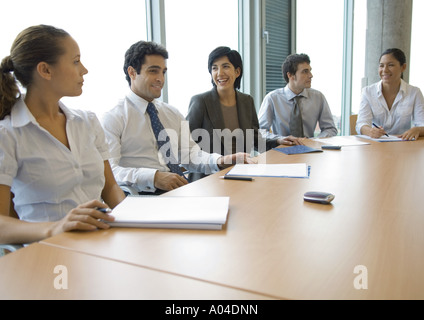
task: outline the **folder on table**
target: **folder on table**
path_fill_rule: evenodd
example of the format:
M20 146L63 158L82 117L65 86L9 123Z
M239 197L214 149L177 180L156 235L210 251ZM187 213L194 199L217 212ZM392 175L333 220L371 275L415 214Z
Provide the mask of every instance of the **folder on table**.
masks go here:
M107 222L114 227L156 228L195 229L207 229L220 230L226 222L229 208L229 197L170 197L160 196L150 197L128 196L117 206L112 211L111 215L115 217L115 222Z
M308 153L318 153L323 152L323 150L310 147L302 145L296 145L296 146L280 148L274 148L275 151L281 152L287 155L303 154Z

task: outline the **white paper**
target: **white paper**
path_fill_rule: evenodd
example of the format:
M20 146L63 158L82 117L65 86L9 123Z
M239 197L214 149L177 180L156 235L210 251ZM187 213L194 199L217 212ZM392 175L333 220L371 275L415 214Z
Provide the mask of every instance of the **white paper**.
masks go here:
M274 177L301 178L308 178L308 167L304 162L299 164L238 164L226 174L232 176L251 176Z
M325 138L315 138L311 140L313 140L320 143L331 145L339 146L343 147L348 146L369 145L370 143L358 140L359 139L353 138L355 139L348 138L344 138L340 136L333 136L335 137Z
M396 142L405 141L400 138L396 136L390 135L387 137L388 136L383 136L379 138L375 139L370 137L371 136L363 135L358 135L359 138L362 138L371 140L381 142Z
M115 217L115 221L108 223L112 226L117 227L167 228L200 229L221 229L226 222L229 206L229 197L163 197L165 196L146 197L128 196L112 211L111 215Z

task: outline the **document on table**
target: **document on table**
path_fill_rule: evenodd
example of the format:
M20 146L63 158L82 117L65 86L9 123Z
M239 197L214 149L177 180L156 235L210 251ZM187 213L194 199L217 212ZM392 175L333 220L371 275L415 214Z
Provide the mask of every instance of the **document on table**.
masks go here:
M113 227L157 228L188 229L207 229L220 230L226 222L229 208L229 197L174 197L154 196L150 197L128 196L117 206L113 210L111 215L115 217L115 222L107 222Z
M404 141L403 139L396 136L390 135L387 137L388 136L383 136L379 138L375 139L370 137L366 135L358 135L359 138L362 138L371 140L381 142L397 142Z
M321 143L331 145L342 146L340 147L351 146L368 145L371 143L365 142L360 140L355 137L349 138L351 137L333 136L335 137L325 138L315 138L310 140L312 140Z
M271 177L294 178L309 178L310 168L304 163L298 164L236 164L226 175L233 176L242 176L265 177Z

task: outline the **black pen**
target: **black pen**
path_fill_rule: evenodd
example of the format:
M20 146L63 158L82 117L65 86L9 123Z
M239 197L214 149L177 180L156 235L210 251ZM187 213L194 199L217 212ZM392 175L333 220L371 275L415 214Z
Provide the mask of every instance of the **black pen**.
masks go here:
M103 213L106 213L107 214L112 212L113 211L109 208L97 208L97 210Z
M381 129L379 126L374 123L372 123L373 126L379 129ZM385 132L385 136L389 137L390 136L386 133Z
M245 177L229 176L223 176L219 178L227 180L232 180L249 181L253 181L254 179L249 177Z

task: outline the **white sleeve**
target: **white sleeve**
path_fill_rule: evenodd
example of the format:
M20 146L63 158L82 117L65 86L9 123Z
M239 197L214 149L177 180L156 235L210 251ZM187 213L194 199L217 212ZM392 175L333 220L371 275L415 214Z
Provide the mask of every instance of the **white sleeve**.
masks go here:
M423 127L424 125L424 98L422 93L420 89L418 89L414 107L414 115L413 113L414 121L414 125L417 127Z
M15 152L16 148L14 139L10 135L8 131L4 127L0 126L0 142L1 140L0 149L0 184L4 185L11 186L14 178L17 174L18 166Z
M116 116L110 113L106 113L103 117L102 122L103 127L109 147L111 156L110 161L111 167L118 185L127 185L137 189L140 192L144 191L147 192L154 192L156 189L154 185L154 179L157 169L139 168L129 168L120 166L121 152L121 141L120 137L124 129L125 125L123 119Z
M363 88L362 95L360 104L360 108L358 114L357 122L356 126L356 130L358 134L361 134L361 128L365 125L373 126L372 125L373 115L372 111L367 92L367 88Z

